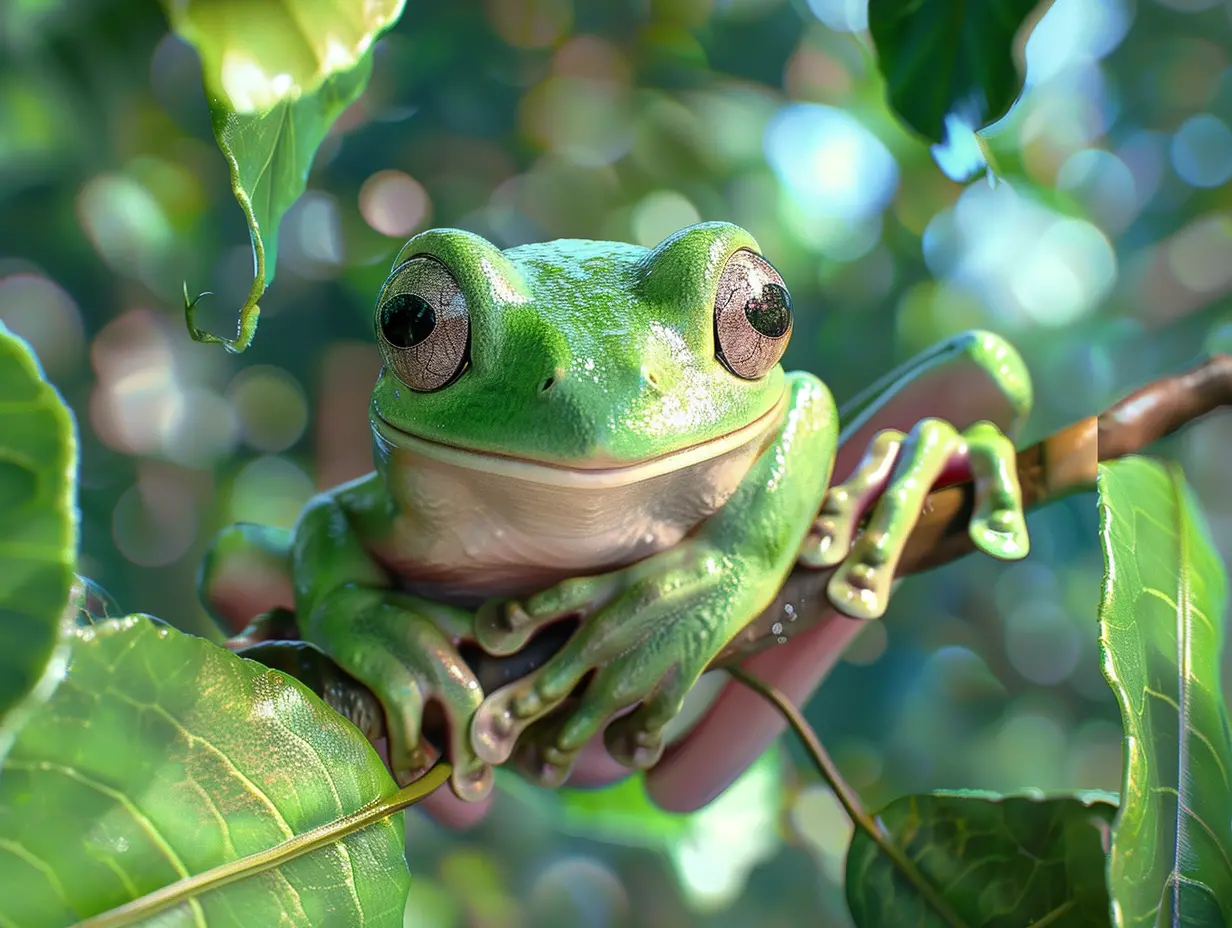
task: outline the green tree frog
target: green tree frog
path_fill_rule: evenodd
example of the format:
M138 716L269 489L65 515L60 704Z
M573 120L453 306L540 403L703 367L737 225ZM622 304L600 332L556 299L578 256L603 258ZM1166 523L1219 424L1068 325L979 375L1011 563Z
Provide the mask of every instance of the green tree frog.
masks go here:
M841 434L834 400L820 378L779 365L793 328L793 305L786 284L749 233L731 223L707 222L683 229L652 249L611 242L563 240L501 250L475 234L447 228L422 232L404 245L377 299L373 324L383 363L369 403L376 471L314 497L290 532L243 524L223 530L202 566L202 598L215 617L236 625L235 577L265 569L287 584L301 634L377 695L386 713L391 770L404 783L434 759L420 736L425 710L434 703L446 718L453 791L464 800L482 800L492 788L492 771L522 743L533 745L536 777L545 785L563 782L586 744L601 735L612 757L628 767L651 768L663 753L666 732L713 656L769 604L794 566L838 566L827 593L846 615L870 620L883 614L900 555L934 484L971 473L978 497L969 532L978 548L1000 559L1023 558L1029 549L1011 440L997 423L978 419L961 428L932 417L874 434L860 463L831 486ZM958 362L995 385L1010 433L1030 410L1031 386L1018 354L995 334L969 333L926 354L879 388L853 426L857 429L904 384ZM543 627L569 617L579 623L559 652L532 675L486 694L458 651L468 641L496 655L515 652ZM553 713L573 693L567 713Z

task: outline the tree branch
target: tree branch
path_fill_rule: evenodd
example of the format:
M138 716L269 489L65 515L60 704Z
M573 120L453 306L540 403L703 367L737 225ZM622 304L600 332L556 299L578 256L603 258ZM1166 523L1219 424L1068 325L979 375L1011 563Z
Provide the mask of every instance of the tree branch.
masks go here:
M1224 406L1232 406L1232 355L1223 354L1204 359L1184 373L1156 380L1128 396L1097 417L1080 420L1017 454L1017 468L1026 509L1035 510L1075 493L1093 491L1099 462L1142 451L1153 442ZM789 576L775 601L729 643L710 665L710 669L730 666L772 645L783 644L812 627L835 608L824 592L834 569L816 570L797 566ZM270 641L242 649L243 654L300 678L374 740L383 735L383 713L372 694L317 651L298 642ZM974 487L969 481L932 492L901 559L896 576L903 577L949 563L975 550L968 531L974 500ZM559 629L549 628L516 654L498 659L471 647L466 655L487 693L539 668L559 649L568 636L567 624Z

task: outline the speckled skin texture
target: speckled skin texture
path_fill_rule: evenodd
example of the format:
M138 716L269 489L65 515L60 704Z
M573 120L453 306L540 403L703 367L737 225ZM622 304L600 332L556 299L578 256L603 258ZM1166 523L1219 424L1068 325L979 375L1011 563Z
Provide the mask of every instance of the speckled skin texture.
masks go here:
M228 561L247 558L289 575L301 633L377 694L387 713L391 767L399 780L410 780L432 760L419 738L425 703L438 702L448 720L454 791L463 799L480 800L491 790L491 767L520 752L523 767L544 785L563 783L582 748L602 732L611 755L629 766L651 767L663 752L664 731L713 656L771 600L795 564L841 564L829 594L852 613L874 618L883 612L898 557L933 483L965 467L976 476L979 501L970 531L978 546L1000 558L1022 557L1028 550L1010 440L992 423L978 422L963 431L929 418L909 432L880 433L852 477L827 491L839 441L839 419L829 392L817 377L773 366L758 378L736 376L719 355L714 318L726 267L737 250L759 252L751 235L727 223L705 223L679 232L655 248L572 240L500 250L477 236L455 230L428 231L407 242L394 267L428 256L448 268L469 316L469 362L452 382L428 393L411 390L387 361L371 396L376 472L314 498L286 539L258 527L236 527L224 536L203 574L203 599L216 615L223 613L220 577ZM468 640L495 654L514 652L540 628L569 616L581 623L562 650L534 675L485 695L456 649ZM1030 405L1030 386L1017 354L996 336L975 332L932 352L906 373L907 380L955 363L971 365L997 384L1020 420ZM594 671L567 715L552 713ZM877 391L892 397L903 377Z

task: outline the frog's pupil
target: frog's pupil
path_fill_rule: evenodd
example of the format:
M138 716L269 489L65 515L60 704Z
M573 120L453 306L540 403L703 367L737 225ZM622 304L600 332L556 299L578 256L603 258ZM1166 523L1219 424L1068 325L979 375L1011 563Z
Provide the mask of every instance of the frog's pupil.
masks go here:
M422 342L430 336L436 325L435 309L426 300L415 294L404 293L395 295L388 300L382 310L381 323L382 332L386 340L395 347L406 348L412 347Z
M769 283L764 285L759 296L751 298L745 305L745 316L754 329L763 336L771 338L781 338L789 329L791 318L791 303L789 294L784 288L776 284Z

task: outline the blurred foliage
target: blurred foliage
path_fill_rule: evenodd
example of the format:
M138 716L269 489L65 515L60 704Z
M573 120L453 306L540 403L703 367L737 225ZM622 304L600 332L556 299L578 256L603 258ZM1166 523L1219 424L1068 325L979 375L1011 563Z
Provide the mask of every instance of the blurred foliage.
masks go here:
M278 279L262 299L262 336L240 358L192 342L183 328L182 281L202 282L217 294L198 309L202 329L228 330L253 281L250 239L214 139L199 59L169 31L158 5L102 0L12 0L0 8L0 319L28 340L81 423L81 572L101 582L126 609L147 611L218 640L193 592L200 552L217 527L240 519L289 526L311 493L370 469L366 400L378 363L371 336L372 299L403 239L432 224L466 227L503 246L559 237L611 238L651 244L695 219L729 219L751 230L791 287L798 317L786 364L819 372L841 401L912 353L972 325L1000 331L1022 350L1038 385L1026 442L1101 408L1128 388L1183 363L1227 325L1232 274L1232 2L1222 0L1056 0L1026 43L1026 94L987 137L1012 183L958 182L980 164L979 140L959 133L934 150L899 123L869 52L865 5L843 0L474 0L413 6L373 47L370 85L327 135L302 196L282 221ZM1015 565L974 557L903 585L885 621L872 624L808 707L808 716L870 808L933 789L1117 789L1122 758L1117 705L1100 675L1095 614L1100 566L1095 505L1087 495L1031 517L1032 557ZM849 924L841 886L849 826L831 795L806 773L788 774L766 860L721 891L702 868L685 880L654 849L572 834L511 792L472 833L446 833L415 812L407 813L413 926L748 925ZM1197 424L1159 449L1181 461L1224 555L1232 551L1232 502L1225 465L1232 425L1226 415ZM736 847L749 839L736 828L708 840ZM728 900L718 908L697 902L699 888Z

